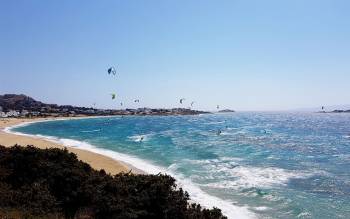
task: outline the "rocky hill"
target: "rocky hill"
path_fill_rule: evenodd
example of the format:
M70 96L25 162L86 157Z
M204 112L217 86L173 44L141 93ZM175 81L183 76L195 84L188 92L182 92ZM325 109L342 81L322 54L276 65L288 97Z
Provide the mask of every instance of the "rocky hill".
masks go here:
M50 105L51 104L45 104L30 97L22 94L19 95L15 94L3 94L5 95L0 95L0 105L3 109L3 111L14 110L18 110L20 111L25 109L40 110L42 106L43 107Z

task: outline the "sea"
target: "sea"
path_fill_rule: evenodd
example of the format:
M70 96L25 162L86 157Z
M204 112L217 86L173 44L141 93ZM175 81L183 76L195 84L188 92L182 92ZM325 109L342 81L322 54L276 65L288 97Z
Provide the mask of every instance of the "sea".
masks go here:
M350 114L273 112L244 112L240 113L223 113L187 116L119 116L96 118L63 120L29 123L7 130L19 134L30 135L102 154L126 162L149 174L167 173L177 179L177 184L188 192L192 201L210 208L215 206L221 209L228 218L304 218L325 219L350 218Z

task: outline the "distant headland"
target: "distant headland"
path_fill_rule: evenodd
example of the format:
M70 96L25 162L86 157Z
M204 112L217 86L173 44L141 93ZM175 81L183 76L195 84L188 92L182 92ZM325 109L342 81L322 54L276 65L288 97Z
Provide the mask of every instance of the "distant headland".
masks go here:
M222 113L232 113L236 111L229 109L223 109L225 110L220 110L217 112Z
M51 117L86 116L100 116L123 115L191 115L206 114L210 112L194 110L187 108L158 109L147 108L128 109L98 109L91 107L80 107L68 105L47 104L36 100L30 97L23 94L18 95L16 94L5 94L0 96L0 118L13 117L31 118L34 117Z
M317 113L350 113L350 109L346 110L340 110L336 109L338 110L326 111L320 111Z

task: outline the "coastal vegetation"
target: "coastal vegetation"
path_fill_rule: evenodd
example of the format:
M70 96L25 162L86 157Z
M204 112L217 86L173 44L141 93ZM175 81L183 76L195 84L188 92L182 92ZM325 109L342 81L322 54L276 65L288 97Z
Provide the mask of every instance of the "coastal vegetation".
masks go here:
M108 174L103 170L98 171L91 168L88 164L78 160L76 155L65 150L55 148L49 149L39 149L33 146L23 147L16 145L11 148L0 146L0 218L120 218L127 219L132 218L205 219L225 219L219 208L205 209L198 204L190 203L189 194L176 186L175 179L170 176L161 174L155 175L137 175L130 173L122 173L115 175Z

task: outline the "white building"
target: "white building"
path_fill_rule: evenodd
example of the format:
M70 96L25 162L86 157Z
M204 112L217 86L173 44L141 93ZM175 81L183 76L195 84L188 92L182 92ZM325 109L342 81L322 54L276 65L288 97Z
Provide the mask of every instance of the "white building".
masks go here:
M5 114L7 114L7 117L17 117L21 114L19 112L14 110L11 110Z

